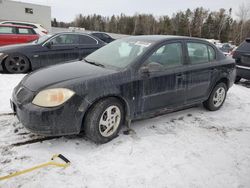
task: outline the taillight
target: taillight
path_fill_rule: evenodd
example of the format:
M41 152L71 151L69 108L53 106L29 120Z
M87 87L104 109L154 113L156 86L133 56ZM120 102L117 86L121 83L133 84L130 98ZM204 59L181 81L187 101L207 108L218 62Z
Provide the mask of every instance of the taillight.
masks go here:
M48 34L48 32L46 31L41 31L45 34Z

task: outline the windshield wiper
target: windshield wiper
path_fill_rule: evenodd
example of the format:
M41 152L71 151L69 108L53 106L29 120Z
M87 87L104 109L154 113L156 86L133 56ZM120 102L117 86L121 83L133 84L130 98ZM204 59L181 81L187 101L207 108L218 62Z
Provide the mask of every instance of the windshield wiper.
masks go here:
M84 59L84 61L88 63L96 66L105 67L104 65L93 61L91 61Z

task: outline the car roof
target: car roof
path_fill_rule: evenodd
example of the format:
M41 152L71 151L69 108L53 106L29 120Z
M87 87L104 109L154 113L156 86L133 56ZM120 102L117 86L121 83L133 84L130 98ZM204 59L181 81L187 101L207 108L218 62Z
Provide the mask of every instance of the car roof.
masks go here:
M12 22L24 24L36 25L40 25L40 24L29 22L15 21L10 21L12 20L8 21L2 21L1 23L9 22L12 23Z
M176 40L180 39L181 40L186 39L197 40L208 43L209 45L210 43L205 40L206 39L191 37L184 36L170 35L140 35L138 36L130 36L125 38L130 38L136 40L136 39L138 40L142 40L148 42L155 42L155 43L164 41L174 39L178 39Z
M17 25L11 24L0 24L0 26L10 27L14 27L23 28L34 29L32 27L28 26Z
M69 32L71 31L67 32L68 31L64 32L58 32L53 34L53 35L64 34L76 34L83 35L87 35L93 37L89 34L84 32Z
M51 37L61 34L72 34L85 35L95 39L96 40L100 43L105 43L103 41L96 37L88 33L82 32L57 32L59 33L54 33Z
M95 33L99 34L97 33L104 34L110 35L108 33L104 32L91 32L88 34L97 34Z

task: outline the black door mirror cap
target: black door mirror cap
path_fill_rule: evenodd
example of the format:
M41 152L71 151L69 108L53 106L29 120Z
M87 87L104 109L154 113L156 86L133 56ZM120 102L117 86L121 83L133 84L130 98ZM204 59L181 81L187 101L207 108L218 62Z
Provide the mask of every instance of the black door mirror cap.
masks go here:
M149 77L150 73L159 72L163 70L163 66L159 63L155 62L152 62L146 65L147 66L143 66L139 69L139 73L141 74L148 75Z
M48 48L51 48L53 46L53 42L51 41L48 42L44 45Z
M164 66L157 62L151 62L146 66L148 70L148 72L157 72L162 71L164 67L162 67Z

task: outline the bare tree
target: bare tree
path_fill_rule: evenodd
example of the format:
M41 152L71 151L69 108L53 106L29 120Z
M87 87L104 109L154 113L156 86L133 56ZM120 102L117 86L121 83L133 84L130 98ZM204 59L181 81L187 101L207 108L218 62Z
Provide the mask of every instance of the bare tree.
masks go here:
M244 37L243 36L244 27L246 22L250 17L250 4L246 5L247 4L243 3L239 6L238 12L236 14L239 19L240 23L241 21L240 32L240 41L242 41Z

